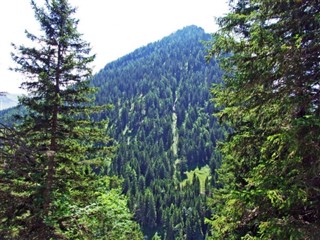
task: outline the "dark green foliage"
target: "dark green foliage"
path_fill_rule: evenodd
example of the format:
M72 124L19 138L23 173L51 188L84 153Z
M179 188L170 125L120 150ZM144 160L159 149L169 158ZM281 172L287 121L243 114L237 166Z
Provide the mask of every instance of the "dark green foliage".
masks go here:
M254 1L240 0L231 2L231 12L219 21L221 29L214 37L209 57L219 55L225 57L221 59L222 68L226 71L224 85L218 85L213 88L214 102L225 108L216 115L233 128L228 141L222 145L223 159L222 167L218 173L224 188L217 190L213 202L213 215L211 221L213 239L318 239L320 232L319 205L320 139L319 98L320 14L319 2L314 0L299 1L295 0ZM227 51L230 56L224 56Z
M91 73L90 63L95 59L90 54L89 44L82 40L77 30L78 21L71 16L76 12L66 0L47 0L43 8L39 8L34 1L31 1L35 16L40 24L43 35L39 36L26 32L34 47L14 46L16 52L11 55L18 66L14 70L22 73L29 79L21 85L29 94L20 99L20 104L26 107L27 113L19 120L17 125L10 127L0 126L0 148L1 152L0 173L0 239L142 239L137 225L131 219L131 215L126 206L126 198L119 193L119 180L105 176L105 170L110 164L113 151L112 140L106 135L107 121L95 122L90 115L105 110L106 106L94 106L92 102L95 91L89 84Z
M124 177L124 191L129 198L130 209L134 210L136 219L140 222L144 229L145 234L150 238L157 232L165 239L203 239L206 233L206 227L203 221L204 217L207 213L205 206L206 196L199 191L199 183L195 177L195 182L183 187L179 185L186 177L185 172L208 164L212 170L220 163L215 152L216 140L223 137L224 131L211 116L214 106L209 101L210 95L209 90L212 84L220 82L221 72L213 60L209 65L205 60L206 49L202 42L210 39L210 35L205 33L202 29L195 26L189 26L159 41L141 48L108 65L93 78L92 85L100 89L96 97L97 104L114 103L113 110L95 116L101 119L110 118L109 132L118 144L118 150L115 159L112 164L112 173Z
M12 126L15 123L20 120L20 116L26 114L26 108L25 108L21 106L18 106L14 107L2 110L1 112L0 110L0 123L4 124L8 126Z

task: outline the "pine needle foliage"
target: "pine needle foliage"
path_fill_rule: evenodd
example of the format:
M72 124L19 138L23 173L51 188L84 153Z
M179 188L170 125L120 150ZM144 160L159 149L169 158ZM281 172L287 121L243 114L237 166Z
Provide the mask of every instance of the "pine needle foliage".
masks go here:
M13 127L1 126L0 138L1 159L0 166L0 239L142 239L138 226L134 223L126 205L126 200L119 192L120 181L105 175L114 151L112 140L106 133L107 121L96 122L91 119L92 114L105 110L109 106L94 106L92 102L96 89L90 87L89 83L92 72L90 65L96 56L90 54L90 45L82 39L82 35L77 30L78 20L72 16L77 11L65 0L46 0L42 8L31 1L36 20L40 23L42 35L38 36L26 31L26 36L31 42L30 47L13 45L14 49L12 56L17 65L13 70L23 74L26 79L21 86L28 94L20 99L20 104L27 108L27 114L19 119L20 124Z
M225 72L223 85L215 85L212 90L214 102L223 109L215 114L232 128L228 141L222 143L223 163L218 173L223 187L215 191L212 203L213 216L206 221L211 225L213 239L317 239L320 232L320 194L320 142L319 95L320 59L320 15L319 0L276 0L272 1L256 0L230 1L230 13L218 20L221 29L215 34L211 43L212 47L208 55L208 59L214 56L219 57L221 66Z

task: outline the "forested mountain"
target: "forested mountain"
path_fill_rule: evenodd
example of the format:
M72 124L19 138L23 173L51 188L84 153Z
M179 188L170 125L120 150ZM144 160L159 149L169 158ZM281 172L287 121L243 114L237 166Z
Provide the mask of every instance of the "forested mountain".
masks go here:
M39 7L31 0L31 4L43 32L38 36L26 32L27 39L39 43L31 47L14 45L13 59L18 65L13 70L27 75L29 81L22 84L30 94L18 100L21 107L1 111L0 134L0 239L206 239L319 239L320 201L320 114L319 105L320 48L318 43L320 24L318 1L313 0L299 1L230 1L230 13L217 20L220 28L212 37L197 26L186 27L157 42L151 43L109 64L92 78L90 64L94 60L89 44L82 40L77 30L78 20L72 17L76 10L65 0L56 0Z
M211 114L216 110L211 100L210 90L213 84L221 82L222 72L213 58L209 63L205 59L207 51L204 41L209 41L212 37L197 26L188 26L156 42L148 44L121 58L108 64L92 78L91 85L97 88L96 105L112 104L113 108L94 115L94 120L109 120L108 133L114 140L117 150L107 173L119 176L123 179L123 192L127 195L130 208L143 229L145 235L150 239L154 236L159 236L163 239L204 239L207 233L207 227L203 220L211 215L210 210L207 206L207 198L211 196L211 190L216 184L215 168L221 163L220 154L215 150L218 139L222 141L225 131ZM10 123L9 116L20 110L10 109L1 113L3 122Z
M116 61L107 64L92 80L92 85L99 89L96 99L97 104L113 103L113 109L94 116L98 119L109 119L109 133L117 143L118 150L110 168L110 172L123 178L123 189L129 200L129 206L134 213L136 219L144 229L144 234L151 238L156 232L164 239L203 239L208 231L203 219L210 214L205 206L210 187L215 185L215 177L210 177L213 171L220 162L219 154L215 151L217 140L223 139L224 131L212 115L214 107L210 99L210 89L212 84L221 82L222 73L218 66L216 61L206 62L205 57L207 53L203 42L210 39L211 35L206 33L201 28L194 26L188 26L166 37L161 40L140 48Z

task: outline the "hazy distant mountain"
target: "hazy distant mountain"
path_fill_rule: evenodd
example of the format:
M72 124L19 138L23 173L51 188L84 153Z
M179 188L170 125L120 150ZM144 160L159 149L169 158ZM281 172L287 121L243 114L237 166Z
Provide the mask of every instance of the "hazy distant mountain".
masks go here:
M0 110L2 110L16 106L18 103L18 96L17 94L13 94L7 93L3 95L0 95Z

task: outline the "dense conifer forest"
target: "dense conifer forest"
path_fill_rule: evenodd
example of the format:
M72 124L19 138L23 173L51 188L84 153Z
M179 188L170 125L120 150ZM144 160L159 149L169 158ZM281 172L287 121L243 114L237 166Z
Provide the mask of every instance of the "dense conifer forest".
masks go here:
M40 7L32 0L31 5L42 31L38 36L26 31L26 37L33 43L31 47L13 44L12 58L17 64L12 70L24 74L27 80L21 84L28 94L21 97L19 101L20 107L13 110L0 126L0 239L99 239L142 239L143 235L128 208L126 198L121 192L121 183L118 178L106 175L106 169L114 152L111 138L106 133L106 121L95 121L90 116L108 108L108 105L95 106L92 101L95 90L89 83L92 72L90 66L95 56L90 54L90 45L82 39L77 27L78 20L72 17L76 10L65 0L45 1L45 6ZM10 115L18 115L10 119Z
M108 64L93 76L90 66L95 57L90 52L90 44L82 40L77 28L78 20L72 16L76 11L67 0L49 0L41 7L31 0L31 6L43 32L37 36L26 31L26 37L33 43L32 47L13 44L12 56L17 65L12 70L22 73L28 80L21 85L29 94L20 98L18 107L0 111L0 239L10 240L27 239L185 239L189 240L218 239L246 240L268 239L318 240L320 233L320 90L319 82L320 72L320 9L318 0L229 1L229 13L217 20L220 28L213 36L194 25L185 27L158 41L142 47Z
M91 81L92 85L100 89L96 97L97 104L113 103L113 109L96 116L100 119L109 119L109 133L116 142L118 149L109 172L124 179L124 193L128 196L130 209L134 212L136 220L140 223L147 235L151 236L156 232L165 239L204 239L207 229L203 219L211 213L206 206L206 200L209 195L211 187L215 185L215 178L210 175L220 163L220 156L215 150L217 140L222 140L224 132L212 115L215 106L210 101L210 87L215 83L220 83L222 73L214 59L208 64L205 59L206 48L203 42L209 40L211 36L198 27L194 26L189 26L174 33L158 41L141 48L107 65Z
M215 104L223 108L215 115L233 129L227 140L220 148L223 156L222 166L218 171L223 188L215 190L212 205L213 214L209 222L212 227L212 239L319 239L320 233L320 111L320 64L320 14L319 1L315 0L300 1L296 0L254 1L240 0L230 2L230 13L219 20L220 30L215 34L211 43L212 47L208 57L218 57L224 72L224 85L215 85L212 91ZM231 54L226 56L226 52Z

